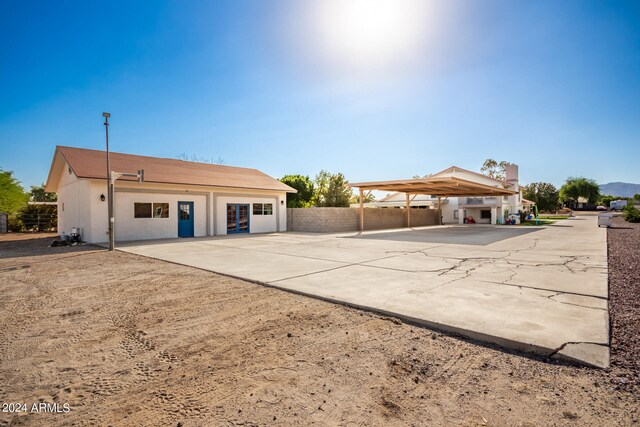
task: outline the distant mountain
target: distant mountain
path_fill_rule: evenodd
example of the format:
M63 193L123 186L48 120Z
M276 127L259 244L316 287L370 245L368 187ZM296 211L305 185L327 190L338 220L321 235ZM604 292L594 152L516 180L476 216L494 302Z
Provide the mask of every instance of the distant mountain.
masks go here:
M627 197L632 197L636 194L640 194L640 184L627 183L621 182L613 182L601 185L600 187L601 194L607 195Z

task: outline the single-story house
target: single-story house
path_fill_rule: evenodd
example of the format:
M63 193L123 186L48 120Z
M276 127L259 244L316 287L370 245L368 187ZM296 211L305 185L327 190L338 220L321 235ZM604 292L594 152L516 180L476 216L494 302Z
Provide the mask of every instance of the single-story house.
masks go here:
M260 233L286 231L286 193L297 190L255 169L111 152L110 157L110 171L135 174L139 170L144 170L144 182L132 177L123 177L116 181L114 196L115 239L119 241L222 235L236 233ZM45 189L48 192L56 192L58 196L58 233L70 234L73 228L77 229L83 241L95 243L108 241L108 183L105 151L59 146L55 150Z
M518 165L511 164L506 167L504 180L494 178L456 166L452 166L435 174L429 175L427 180L441 178L455 178L466 182L499 189L509 190L513 195L495 196L474 196L440 197L438 195L412 194L410 198L409 206L413 208L427 208L436 209L440 207L442 211L442 220L444 224L463 223L465 218L472 218L475 223L502 223L509 215L530 209L534 203L523 199L518 177ZM395 192L378 201L364 204L364 207L388 208L399 207L405 207L406 194L402 192ZM513 215L513 219L519 222L519 216ZM359 184L353 184L356 188ZM437 205L440 199L440 206Z

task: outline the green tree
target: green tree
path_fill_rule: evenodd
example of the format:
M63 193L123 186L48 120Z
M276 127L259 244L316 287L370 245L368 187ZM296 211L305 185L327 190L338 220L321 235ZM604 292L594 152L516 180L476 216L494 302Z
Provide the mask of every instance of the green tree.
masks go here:
M640 222L640 210L639 210L632 205L628 205L623 208L624 214L624 220L630 222L636 223Z
M587 199L589 203L596 203L600 197L599 185L593 179L589 179L582 177L569 177L560 189L559 196L561 202L571 205L575 205L578 201L579 196Z
M640 194L634 194L633 199L636 200L640 200Z
M45 192L45 185L44 183L39 186L31 186L31 191L30 189L29 195L30 201L39 202L57 202L57 193L51 193Z
M607 207L608 208L610 207L610 203L613 201L617 200L620 198L610 195L603 195L598 202L599 204Z
M364 203L371 203L376 201L376 197L373 193L369 193L368 196L365 192ZM360 202L360 198L359 194L356 194L351 198L350 203L357 204L361 203Z
M330 178L331 175L328 171L322 170L315 176L314 183L315 189L312 198L311 202L313 206L323 206L324 200L324 196L327 192Z
M485 160L480 170L484 174L492 178L503 180L506 178L506 166L510 165L510 163L506 161L502 161L498 162L495 160L490 158Z
M540 211L553 211L557 209L559 205L559 192L553 184L542 182L535 182L537 183L532 183L524 187L523 192L523 197L534 202Z
M25 192L19 181L14 177L12 171L5 171L0 168L0 212L4 212L10 215L15 215L19 210L25 206L29 196Z
M279 180L297 190L297 193L287 193L287 207L292 208L309 207L311 204L311 200L314 194L314 184L308 176L296 175L286 175Z
M312 203L316 206L323 207L349 207L352 194L352 189L347 186L348 182L342 173L333 174L325 170L321 170L314 180L315 186L315 193L312 199Z

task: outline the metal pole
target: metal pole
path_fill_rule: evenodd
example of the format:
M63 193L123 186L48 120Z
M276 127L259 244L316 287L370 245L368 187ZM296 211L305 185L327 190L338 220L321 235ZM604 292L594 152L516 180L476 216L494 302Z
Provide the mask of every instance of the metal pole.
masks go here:
M115 225L114 210L115 196L114 192L115 180L110 178L109 195L109 199L110 203L109 204L110 228L110 232L109 251L113 251L115 247Z
M108 207L108 222L109 244L109 250L113 252L115 243L114 234L113 202L113 186L111 178L110 158L109 153L109 127L108 118L110 117L110 113L104 112L103 117L105 118L106 146L107 181Z

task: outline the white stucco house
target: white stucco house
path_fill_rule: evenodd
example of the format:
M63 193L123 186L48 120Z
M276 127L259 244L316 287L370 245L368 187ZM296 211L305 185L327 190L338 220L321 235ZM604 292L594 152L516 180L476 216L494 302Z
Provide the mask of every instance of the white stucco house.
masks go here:
M475 223L495 224L504 222L506 217L512 214L529 209L533 203L523 198L518 178L518 165L512 164L506 167L506 180L500 180L456 166L452 166L440 172L430 175L430 177L454 177L477 183L515 191L516 195L508 196L484 197L447 197L441 199L442 219L444 224L463 223L465 218L473 218ZM405 207L406 197L405 193L393 193L378 201L365 204L365 207L390 208L400 208ZM413 195L410 204L412 208L438 209L438 197L430 195ZM519 218L514 215L514 219L519 223Z
M297 191L285 184L255 169L201 163L110 152L111 171L131 173L144 169L144 182L139 182L134 178L121 178L116 183L114 196L115 237L118 241L207 236L241 233L260 233L286 231L286 193ZM58 195L58 233L70 234L73 227L77 228L83 241L96 243L108 241L108 188L106 168L106 155L104 151L58 146L55 151L45 189Z

